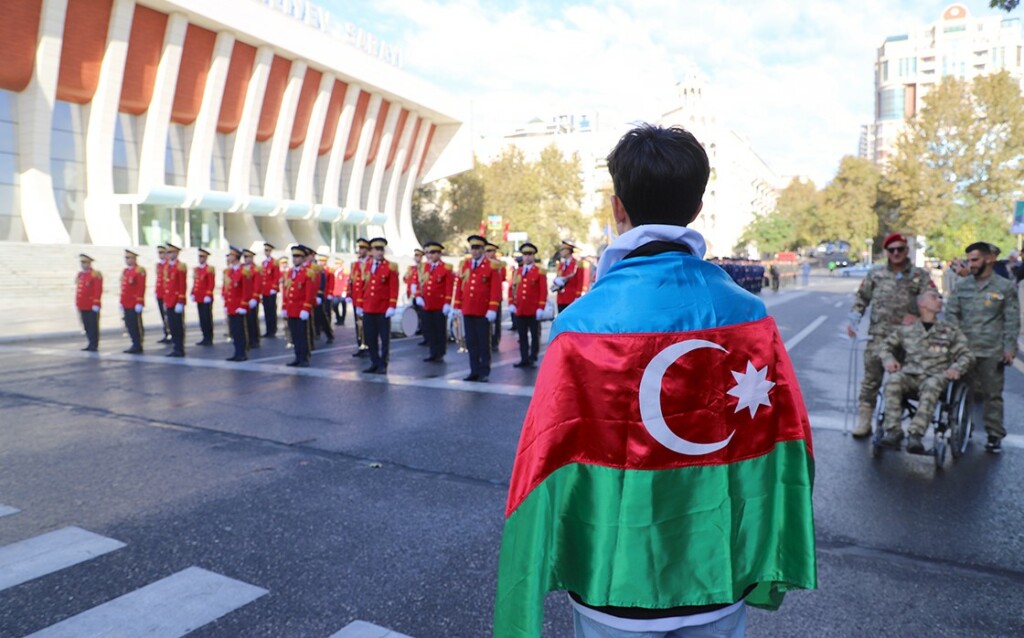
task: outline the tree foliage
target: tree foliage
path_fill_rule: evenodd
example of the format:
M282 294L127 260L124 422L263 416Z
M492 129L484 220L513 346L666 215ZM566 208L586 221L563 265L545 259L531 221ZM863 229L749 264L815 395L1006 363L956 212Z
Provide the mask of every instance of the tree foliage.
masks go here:
M1007 12L1013 11L1019 4L1019 0L990 0L989 4L990 8L997 8Z

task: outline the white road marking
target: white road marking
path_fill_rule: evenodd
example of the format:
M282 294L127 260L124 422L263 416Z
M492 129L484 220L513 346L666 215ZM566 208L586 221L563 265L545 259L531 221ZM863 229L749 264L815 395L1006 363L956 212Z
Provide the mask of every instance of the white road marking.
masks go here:
M365 621L356 620L328 638L410 638L409 636L392 631Z
M835 308L840 308L844 306L846 302L845 302L841 300L839 301L837 301L834 305Z
M67 527L8 545L0 548L0 591L58 571L115 550L125 547L125 543L99 535L77 527Z
M790 351L828 319L828 315L821 315L796 335L784 344L787 351Z
M801 291L789 293L776 294L766 297L762 297L762 300L767 308L771 308L777 305L781 305L810 294L810 291Z
M178 638L268 593L267 590L196 567L191 567L32 634L30 638L96 638L115 636L145 636L149 638Z
M18 513L20 510L13 507L0 504L0 517L11 515Z
M1024 373L1024 363L1023 363L1019 360L1020 359L1014 358L1012 366L1018 371L1022 373Z

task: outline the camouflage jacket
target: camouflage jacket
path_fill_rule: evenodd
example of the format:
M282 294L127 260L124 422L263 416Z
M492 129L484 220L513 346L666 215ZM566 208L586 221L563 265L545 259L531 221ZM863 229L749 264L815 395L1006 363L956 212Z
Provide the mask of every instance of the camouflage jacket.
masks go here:
M1008 280L997 275L993 275L980 287L974 277L967 277L959 282L947 302L946 317L949 322L960 327L967 337L975 357L999 356L1004 352L1016 352L1018 335L1020 327L1019 304L1016 287Z
M922 321L919 319L912 324L898 326L884 339L879 355L885 363L897 359L896 354L901 348L904 354L902 358L902 370L910 374L939 375L952 367L962 374L967 372L974 362L967 338L956 326L944 321L936 321L930 330L926 329Z
M882 336L888 334L893 326L901 325L906 314L918 315L917 298L919 294L934 285L927 270L907 264L906 270L896 271L887 265L874 268L866 276L856 294L850 313L851 324L857 325L870 303L871 309L869 335Z

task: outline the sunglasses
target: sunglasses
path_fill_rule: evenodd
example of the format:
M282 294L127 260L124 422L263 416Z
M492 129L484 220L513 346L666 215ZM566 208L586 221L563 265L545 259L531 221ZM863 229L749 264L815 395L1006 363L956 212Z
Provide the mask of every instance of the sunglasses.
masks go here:
M887 247L886 250L891 254L895 254L907 251L908 247L906 246L896 246L892 247Z
M439 250L430 250L426 252L429 254L439 254L442 252Z

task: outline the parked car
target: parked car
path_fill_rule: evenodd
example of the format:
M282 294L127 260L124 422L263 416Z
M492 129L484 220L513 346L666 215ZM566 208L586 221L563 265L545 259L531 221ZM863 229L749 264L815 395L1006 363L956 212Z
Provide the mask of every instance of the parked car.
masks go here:
M863 277L871 270L872 266L864 264L857 264L855 265L846 267L839 269L841 276L846 277Z

